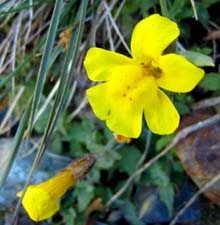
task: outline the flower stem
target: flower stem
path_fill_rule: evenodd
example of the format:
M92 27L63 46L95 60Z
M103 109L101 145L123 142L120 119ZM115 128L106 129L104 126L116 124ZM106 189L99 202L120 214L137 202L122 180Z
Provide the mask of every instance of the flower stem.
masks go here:
M168 9L167 5L167 1L165 0L159 0L161 11L162 15L169 18L169 16L170 18Z

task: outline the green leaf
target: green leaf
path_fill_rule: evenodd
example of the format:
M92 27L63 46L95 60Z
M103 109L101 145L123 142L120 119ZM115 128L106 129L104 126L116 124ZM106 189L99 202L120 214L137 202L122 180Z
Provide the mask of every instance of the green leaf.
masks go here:
M75 210L71 207L65 210L63 210L62 214L64 218L65 224L66 225L73 225L76 223L74 222L77 216L76 212L75 211Z
M97 162L96 164L97 168L105 169L109 169L110 168L114 165L115 161L120 159L121 158L120 156L117 152L111 151L106 151L103 155ZM120 162L121 164L121 161Z
M185 104L180 102L175 102L175 107L176 105L177 111L178 111L180 115L184 115L190 112L190 111L189 107Z
M157 163L153 165L149 170L151 181L151 183L159 187L166 186L170 183L170 179L169 178L159 163Z
M215 3L220 1L218 0L203 0L203 2L202 0L200 4L204 7L207 8L214 4Z
M94 124L92 124L92 121L86 118L85 118L81 121L83 122L73 122L71 127L65 138L66 140L71 141L76 141L80 143L86 143L84 142L88 139L93 139L94 130L95 130Z
M171 6L170 11L173 16L176 17L176 15L181 14L182 12L183 7L185 10L185 5L187 4L187 0L183 0L179 1L180 0L174 0L173 4Z
M200 86L205 89L209 91L213 91L220 90L220 74L218 73L208 73L200 83Z
M173 206L174 198L174 193L173 186L170 180L170 179L166 173L166 172L162 166L158 163L156 164L155 164L149 169L150 177L150 182L154 185L156 185L159 189L160 197L162 201L166 204L169 214L172 215Z
M212 54L213 49L208 46L204 46L202 47L195 45L193 45L191 49L190 47L190 51L197 52L198 52L202 54L208 55Z
M214 66L214 62L212 58L209 56L205 55L201 53L191 51L185 50L187 51L181 51L180 54L184 56L191 62L196 65L201 67L202 66L212 66L212 67Z
M131 202L128 201L127 200L123 206L125 207L123 207L125 212L124 214L126 218L131 224L140 225L142 224L137 216L135 207L134 206Z
M173 139L173 135L164 135L163 137L162 135L156 143L156 150L159 151L166 147L172 140Z
M132 146L124 146L120 151L122 158L120 161L119 166L119 170L125 172L129 175L131 175L135 170L137 166L137 164L141 156L141 154L139 150L136 147Z
M85 210L90 202L94 197L94 186L92 186L89 182L85 181L82 181L76 184L76 189L74 191L74 196L78 197L77 198L78 206L78 211L81 212Z
M166 205L167 206L169 215L171 216L173 211L174 195L174 190L172 185L167 185L161 188L160 189L160 198Z

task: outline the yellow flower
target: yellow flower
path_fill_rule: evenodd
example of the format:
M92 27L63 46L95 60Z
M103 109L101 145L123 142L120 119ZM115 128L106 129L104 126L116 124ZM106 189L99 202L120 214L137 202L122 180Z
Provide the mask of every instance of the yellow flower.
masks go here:
M76 183L76 181L80 179L86 175L94 164L96 158L94 154L89 155L85 156L80 159L73 162L55 176L48 180L42 183L35 185L30 185L27 189L22 200L22 204L32 220L36 221L40 221L49 218L57 212L60 208L59 199L64 195L66 191ZM17 193L17 197L21 197L23 192L21 191Z
M98 48L90 48L88 51L84 61L84 65L90 79L99 82L105 82L87 90L88 99L95 113L101 120L105 120L108 127L115 133L128 137L137 138L141 133L143 113L150 131L159 134L169 134L175 131L179 124L179 115L176 109L168 97L162 90L163 89L174 92L188 92L192 90L204 76L204 71L191 63L184 57L176 54L171 54L161 55L168 45L177 38L179 34L179 30L176 23L168 19L157 14L154 14L142 20L135 26L131 39L131 46L132 58L113 52Z

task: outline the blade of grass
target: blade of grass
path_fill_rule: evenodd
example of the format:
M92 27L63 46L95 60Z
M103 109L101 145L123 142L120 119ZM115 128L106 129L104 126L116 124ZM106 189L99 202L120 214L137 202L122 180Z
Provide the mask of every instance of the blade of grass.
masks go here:
M162 15L166 17L170 18L169 12L167 6L167 1L165 0L159 0L159 2L161 10Z
M63 107L63 103L65 98L66 91L69 85L71 78L71 74L74 74L73 73L77 59L78 52L79 46L81 39L83 28L85 18L85 14L87 5L87 0L83 0L81 4L81 7L77 16L77 20L79 20L79 25L73 33L71 39L69 49L66 55L64 66L61 76L61 78L58 90L56 95L54 104L52 109L50 115L44 134L42 141L42 145L40 146L39 151L42 149L42 151L40 155L39 153L39 158L36 165L36 167L42 155L46 145L46 143L48 139L52 133L55 126L56 122ZM71 68L68 72L68 69L71 65Z
M30 111L31 107L29 106L32 104L28 104L28 106L25 111L22 117L20 122L15 136L13 140L12 148L9 155L5 166L3 169L0 179L0 189L4 184L6 180L10 170L14 161L20 146L25 130L27 126L28 118L29 120Z
M62 8L63 1L61 0L56 0L54 10L51 21L46 41L45 48L42 59L38 74L37 79L36 87L34 91L32 106L30 117L29 128L28 127L29 133L29 137L30 137L32 129L33 124L33 120L40 101L40 99L47 73L48 63L49 63L52 49L54 43L58 25Z
M65 58L65 61L62 74L61 75L61 79L58 91L57 92L54 104L43 136L42 139L39 149L37 153L31 169L28 176L23 189L23 193L17 204L12 220L10 224L11 225L14 223L17 214L23 197L27 188L31 178L42 156L46 146L48 140L52 133L59 115L63 105L63 101L65 98L66 89L68 86L71 79L71 74L74 74L73 73L77 59L78 51L81 40L84 24L87 5L87 0L83 0L81 3L80 9L76 18L79 22L79 26L75 30L72 35L70 43L70 46Z
M48 63L48 68L49 68L53 65L55 61L58 57L62 51L62 47L58 46L60 47L55 47L54 51L51 53L50 61Z

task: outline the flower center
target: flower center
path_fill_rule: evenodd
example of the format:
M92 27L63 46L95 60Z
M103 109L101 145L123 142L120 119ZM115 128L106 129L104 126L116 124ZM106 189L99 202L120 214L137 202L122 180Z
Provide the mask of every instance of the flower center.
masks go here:
M155 79L159 79L162 75L162 70L158 67L154 61L151 61L146 63L142 62L141 65L142 67L145 75L148 76L149 76L149 75L154 77Z

